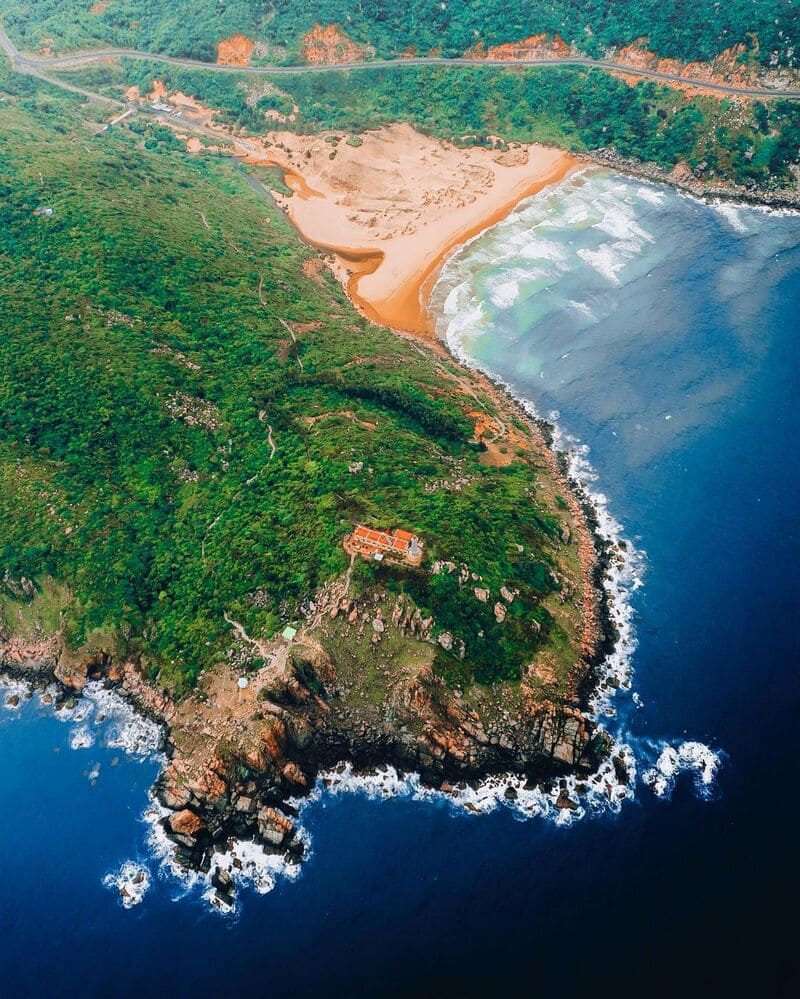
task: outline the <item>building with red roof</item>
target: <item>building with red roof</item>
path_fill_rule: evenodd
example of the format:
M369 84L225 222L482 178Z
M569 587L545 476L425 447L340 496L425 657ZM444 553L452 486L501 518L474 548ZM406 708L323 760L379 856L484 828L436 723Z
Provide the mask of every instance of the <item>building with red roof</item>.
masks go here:
M423 546L416 535L401 529L390 531L371 528L364 525L357 525L352 532L345 540L344 547L348 552L378 561L388 558L415 566L421 563L423 555Z

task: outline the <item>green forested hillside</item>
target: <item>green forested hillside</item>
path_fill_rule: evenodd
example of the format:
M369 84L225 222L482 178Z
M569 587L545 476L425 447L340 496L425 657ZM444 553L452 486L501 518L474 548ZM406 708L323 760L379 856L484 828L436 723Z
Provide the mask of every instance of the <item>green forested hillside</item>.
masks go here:
M561 528L556 499L537 500L537 470L525 459L499 469L483 466L465 410L476 402L461 395L444 362L359 318L259 187L229 162L186 158L169 132L143 123L92 139L93 124L71 101L40 82L0 75L0 586L0 607L20 592L20 578L58 580L72 591L62 624L76 647L95 636L141 650L161 677L180 686L222 655L233 637L226 613L256 635L268 635L299 614L300 604L348 564L341 540L356 521L412 528L425 540L427 556L467 563L490 587L513 586L522 594L501 630L489 606L459 596L445 577L382 570L381 584L412 593L418 606L467 640L468 658L463 664L439 651L443 669L486 681L514 674L543 642L554 642L569 665L577 652L546 610ZM375 572L362 563L353 581L368 588ZM458 491L436 485L457 477Z
M0 8L10 33L21 44L35 49L50 39L57 51L104 42L205 59L214 58L216 42L235 32L284 47L290 56L298 54L300 37L316 23L338 23L353 39L374 45L379 56L390 57L411 46L424 53L440 48L445 55L457 55L480 40L487 45L522 39L541 32L556 33L589 54L599 54L604 48L646 38L657 53L687 60L711 58L736 42L752 45L755 34L760 46L757 56L764 64L797 65L800 42L800 2L796 0L725 0L559 0L371 0L196 0L116 0L96 5L90 0L28 0L22 3L0 0Z
M404 121L439 137L454 141L487 142L490 135L510 141L539 141L581 153L610 148L624 156L652 162L667 170L683 162L705 179L767 188L792 186L792 170L800 160L800 116L797 105L785 100L741 105L707 96L689 100L674 90L646 81L633 87L599 70L561 70L417 67L331 74L303 74L281 77L267 94L255 99L253 77L219 74L124 59L118 68L92 66L66 74L63 78L122 97L131 82L147 93L158 78L171 90L188 93L220 111L218 121L257 135L275 126L266 115L271 108L285 114L297 105L297 116L283 126L303 133L331 129L356 133L391 122Z

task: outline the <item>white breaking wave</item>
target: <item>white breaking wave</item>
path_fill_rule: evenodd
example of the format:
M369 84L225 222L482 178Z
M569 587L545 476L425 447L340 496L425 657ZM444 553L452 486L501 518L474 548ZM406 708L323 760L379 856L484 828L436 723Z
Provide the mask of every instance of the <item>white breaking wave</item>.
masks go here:
M569 300L568 303L570 307L580 314L593 322L597 322L598 318L587 303L573 300Z
M39 706L54 709L54 717L73 726L69 736L70 749L77 750L89 748L100 738L105 746L121 750L128 755L143 758L153 758L159 751L163 736L162 726L140 714L127 699L115 690L105 687L101 681L90 681L72 706L57 705L58 688L54 683L39 692ZM32 697L33 689L29 682L0 676L0 692L4 692L3 702L7 708L17 708ZM18 698L18 703L8 704L8 698Z
M25 700L29 699L31 695L30 686L23 681L17 680L10 677L0 676L0 694L4 708L9 711L18 711Z
M126 860L117 871L106 875L103 879L103 884L118 891L122 905L128 909L141 903L150 887L151 883L150 873L147 867L131 860Z
M702 797L707 797L711 794L721 762L720 755L701 742L693 741L684 741L678 745L664 744L654 766L646 771L642 776L643 781L651 788L656 796L668 799L673 792L678 776L685 771L693 774L696 792Z
M343 764L321 774L306 801L310 803L326 795L353 793L372 799L392 797L407 797L413 800L444 802L460 813L488 814L500 808L509 809L519 819L542 818L561 826L569 825L587 815L610 811L618 812L625 800L632 797L636 772L635 760L629 746L617 745L614 751L624 778L620 780L611 757L604 761L595 773L586 778L571 776L539 784L530 784L525 776L513 773L492 776L478 782L460 783L444 790L427 787L422 783L418 774L401 774L391 765L366 773L357 773L350 764Z
M301 863L286 860L283 855L269 852L261 845L249 840L234 840L227 851L213 853L208 873L186 869L176 861L176 847L163 828L163 820L171 813L151 795L150 803L141 819L148 826L147 845L158 866L160 876L171 880L180 887L181 896L193 894L223 914L237 913L241 889L250 888L261 894L267 894L275 888L279 880L295 880L301 874ZM211 881L218 868L228 873L237 891L228 899L216 891ZM296 832L304 847L304 860L310 855L310 838L303 828L296 825Z
M138 757L152 757L158 752L162 739L163 731L160 725L138 713L128 700L116 691L108 688L98 681L92 681L86 685L82 696L91 706L96 718L100 717L104 726L103 741L107 747L120 749L128 755Z
M606 232L616 240L640 244L653 242L653 236L641 227L636 220L635 209L627 200L620 200L614 199L603 204L603 215L600 221L595 224L594 228Z
M252 841L236 839L228 851L214 853L211 859L211 872L218 868L226 872L230 877L237 889L250 888L263 895L273 891L280 879L295 880L300 874L300 862L287 862L282 855L269 853L260 845ZM203 894L203 899L213 905L220 905L220 898L210 881L209 875L209 883ZM221 904L222 911L236 911L236 895L232 905L226 906L223 900Z
M734 231L740 234L748 234L750 230L745 221L739 208L727 202L716 201L711 203L711 207L720 215L725 219Z
M64 704L58 705L54 716L60 721L66 723L79 723L84 722L91 718L94 711L94 704L89 700L81 696L71 708Z
M622 244L604 243L595 249L581 248L577 251L577 256L615 286L619 286L621 282L619 275L631 258L629 254L622 249Z
M553 242L541 237L532 241L526 233L519 251L519 256L524 259L529 260L545 261L559 265L563 268L568 267L567 254L565 249Z
M659 205L663 204L665 197L664 192L654 187L646 186L637 187L636 194L640 199L654 205Z
M572 200L565 205L562 222L565 227L574 227L590 221L591 217L590 207L588 203L576 200Z
M655 188L623 188L612 178L594 174L588 182L586 173L570 178L556 189L546 190L519 206L510 216L471 240L445 263L432 296L434 308L449 321L448 342L456 338L459 327L469 330L473 340L482 330L468 320L465 309L484 311L482 297L497 310L512 309L525 287L538 292L555 289L574 272L589 266L613 286L621 285L625 270L655 239L637 219L637 203L659 205L664 195ZM486 273L486 285L480 297L475 297L474 277L477 272ZM572 303L567 295L561 306L568 308Z
M84 749L92 747L95 742L94 736L88 728L84 725L79 725L70 733L70 748L73 750Z
M523 282L532 280L539 276L541 272L531 272L520 269L504 271L501 279L491 279L487 285L487 292L489 299L494 306L501 309L511 307L519 296L520 287Z

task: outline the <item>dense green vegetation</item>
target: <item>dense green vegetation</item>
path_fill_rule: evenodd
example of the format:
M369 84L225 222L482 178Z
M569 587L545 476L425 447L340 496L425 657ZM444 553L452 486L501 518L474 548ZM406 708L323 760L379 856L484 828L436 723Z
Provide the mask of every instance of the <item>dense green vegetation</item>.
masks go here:
M447 572L437 575L360 565L353 583L403 591L467 648L466 661L438 650L438 669L453 681L510 678L546 642L569 664L573 640L551 614L560 527L552 506L536 499L536 470L521 460L501 469L484 467L454 381L417 349L355 316L336 281L308 265L311 257L254 178L224 159L186 157L175 134L138 116L97 141L74 98L0 67L0 580L0 603L20 592L14 580L54 578L69 588L63 622L75 646L104 635L141 651L164 680L181 687L222 656L233 638L227 614L255 635L268 635L298 615L310 595L347 566L341 538L357 521L416 529L430 557L466 564L494 591L504 584L521 591L502 625ZM88 66L68 79L118 96L134 82L146 93L156 78L205 102L237 130L265 132L268 110L300 110L290 127L307 132L331 129L350 136L388 122L405 121L440 137L464 143L543 141L577 151L608 149L670 168L685 162L699 176L764 187L785 185L800 157L800 116L790 103L742 105L683 95L646 81L634 87L599 71L425 68L285 77L276 82L123 60L118 66ZM297 60L302 34L314 23L340 22L350 36L391 57L410 46L456 55L477 41L490 45L542 32L558 33L592 55L647 34L653 49L682 58L707 58L756 31L762 59L786 64L798 37L798 0L780 6L746 0L729 3L587 0L358 3L354 1L131 0L90 7L90 0L0 0L0 16L21 47L66 49L107 42L213 59L217 40L238 31L267 43L259 58Z
M687 60L710 59L729 46L743 42L755 50L753 35L760 44L754 56L766 64L792 65L800 48L800 3L796 0L725 0L549 0L379 0L181 0L160 3L153 0L113 0L91 14L92 0L1 0L0 7L13 38L24 45L35 48L51 37L59 51L104 42L205 59L214 58L216 42L236 32L283 47L289 56L297 56L300 38L316 23L338 23L353 39L372 45L380 57L393 57L412 45L420 54L440 49L447 56L458 55L478 41L490 45L522 39L540 33L556 33L588 54L599 55L604 49L646 38L657 53Z
M184 55L212 61L216 58L216 45L219 40L239 31L257 38L265 28L268 5L258 0L129 0L111 0L100 13L91 13L92 0L0 0L0 12L9 35L22 47L37 49L51 39L55 49L64 50L106 44L128 47L135 46L169 54Z
M451 0L445 4L435 0L374 0L368 4L357 0L272 0L276 14L268 29L270 37L289 47L298 34L317 22L340 24L351 37L371 43L383 57L401 53L409 44L421 52L439 49L447 56L460 54L480 40L487 46L523 39L540 33L557 34L590 55L599 55L609 46L620 46L647 36L653 49L663 55L687 59L709 59L732 44L748 41L752 33L758 36L764 58L773 50L787 58L787 50L800 39L800 6L796 0L784 0L779 5L751 0L728 0L723 5L715 0Z
M264 114L269 107L284 112L298 105L298 117L284 126L305 133L328 129L356 133L391 122L405 121L430 134L450 140L485 143L490 135L509 141L540 141L578 152L612 148L624 156L651 161L668 170L682 161L704 178L764 187L785 186L800 158L800 114L792 102L746 105L699 97L689 102L681 93L647 81L633 87L601 71L473 68L468 71L425 67L325 75L309 74L279 78L280 90L259 98L264 81L126 60L120 68L90 67L64 78L120 95L132 81L147 93L155 79L164 80L170 89L188 93L220 111L219 121L256 134L275 126Z
M483 466L464 404L443 363L356 316L335 280L306 265L313 256L249 178L227 160L185 157L169 131L140 122L93 139L92 111L38 81L5 75L0 67L0 555L7 600L20 578L57 579L72 591L62 622L76 647L102 633L140 652L164 681L181 686L222 655L233 639L226 613L254 635L271 635L323 583L346 568L342 538L356 521L414 528L425 541L428 557L465 562L495 591L505 583L522 593L506 628L498 628L490 610L444 576L383 570L380 582L406 591L467 642L467 662L458 666L459 679L512 677L543 642L570 643L543 606L530 617L515 610L551 595L559 526L553 508L536 499L536 469L522 460L500 470ZM436 484L456 476L462 484L458 492ZM372 586L366 565L356 580Z
M508 141L541 141L579 152L610 148L622 155L656 163L667 170L682 161L705 176L761 185L784 182L800 159L800 113L790 102L755 106L755 110L705 97L689 101L676 92L647 81L633 87L601 71L507 71L477 70L459 76L447 69L421 69L415 72L397 71L337 77L293 76L280 83L301 109L301 121L293 126L312 130L331 128L358 132L391 121L407 121L447 139L471 135L480 142L495 134Z

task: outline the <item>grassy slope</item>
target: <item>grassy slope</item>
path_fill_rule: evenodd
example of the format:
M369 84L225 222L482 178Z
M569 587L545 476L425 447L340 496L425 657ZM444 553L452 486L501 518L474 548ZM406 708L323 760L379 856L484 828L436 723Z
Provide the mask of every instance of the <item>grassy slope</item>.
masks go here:
M473 72L468 74L434 70L280 80L290 97L267 93L267 84L135 64L125 68L127 82L163 77L225 112L231 122L257 132L269 126L263 112L270 108L286 112L296 100L301 110L295 129L339 128L354 132L388 121L407 120L442 137L500 135L507 140L550 142L572 150L614 149L622 155L656 163L667 170L684 161L704 179L764 187L786 187L800 158L800 114L791 102L744 105L700 97L690 101L674 91L645 82L634 88L601 72ZM432 0L364 4L357 0L231 0L111 1L101 12L90 13L88 0L30 0L24 5L0 0L0 14L19 45L33 49L48 43L60 51L102 44L130 46L214 60L217 41L237 31L265 42L267 61L300 61L300 37L315 23L340 23L353 38L373 45L380 56L393 57L411 45L422 53L441 48L446 55L459 54L479 40L488 45L523 38L538 32L559 33L588 53L599 56L605 48L647 38L656 52L686 60L708 59L735 43L749 44L751 57L772 66L793 65L800 50L800 0L784 0L779 9L760 0L698 0L688 5L676 0L556 0L537 5L525 0L460 0L442 5ZM107 78L110 69L93 67L78 75L95 84Z
M73 594L64 618L74 645L103 633L142 651L163 678L181 686L222 655L232 639L225 611L256 635L273 633L319 585L346 567L340 539L356 520L414 528L424 537L430 557L464 561L492 587L519 586L522 595L501 629L490 608L453 589L448 577L406 579L384 570L383 584L408 591L468 644L468 662L444 661L440 668L461 678L513 676L544 640L563 650L564 669L575 656L573 645L546 608L554 586L549 570L564 554L551 484L547 501L536 490L537 470L522 460L502 470L482 466L461 397L420 350L356 316L334 279L302 270L311 257L281 216L230 162L187 158L169 133L142 125L91 139L90 112L43 85L9 77L0 69L0 454L0 576L59 579ZM466 481L460 492L425 490L426 483L459 475ZM302 324L294 345L280 320ZM373 586L370 567L360 567L358 585ZM544 625L541 639L530 625L532 614ZM354 476L347 466L356 459L366 467ZM33 214L42 207L54 209L51 218Z
M124 59L119 65L90 67L64 74L65 79L122 97L129 84L136 83L145 94L159 78L172 90L188 93L220 111L218 121L258 135L275 126L265 115L270 108L286 113L296 104L300 113L284 126L305 133L328 129L356 133L394 121L406 121L428 133L455 141L484 142L490 134L511 141L538 141L581 152L613 147L620 155L654 162L667 171L683 161L706 180L725 181L767 189L793 186L793 169L800 161L800 112L792 102L741 104L705 97L689 99L674 90L644 81L633 87L601 71L472 69L468 72L430 68L283 77L279 89L263 79L180 69Z
M13 37L31 49L50 41L59 50L104 43L213 59L217 41L237 32L281 46L292 56L299 52L299 39L316 23L339 23L354 39L373 45L380 56L392 57L411 45L421 52L441 49L447 55L459 54L479 40L489 45L521 39L540 33L558 33L590 54L599 54L605 46L628 44L646 35L658 53L687 60L710 59L730 45L750 42L753 34L759 36L761 61L787 63L800 46L800 6L796 0L768 3L763 0L692 0L550 0L546 3L527 0L452 0L444 5L437 0L373 0L369 4L358 0L245 0L112 0L93 14L91 0L0 0L0 7Z

